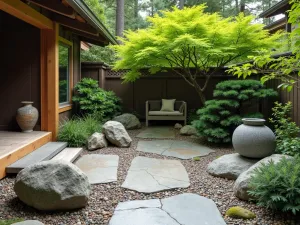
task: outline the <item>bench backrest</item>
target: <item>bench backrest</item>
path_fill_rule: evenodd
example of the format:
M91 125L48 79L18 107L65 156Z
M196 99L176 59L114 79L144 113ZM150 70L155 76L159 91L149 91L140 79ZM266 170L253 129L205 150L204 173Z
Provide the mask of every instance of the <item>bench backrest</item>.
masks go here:
M149 108L150 111L160 111L162 105L162 101L160 100L148 100ZM174 110L177 111L178 111L180 107L184 102L185 101L177 101L176 99L174 106Z

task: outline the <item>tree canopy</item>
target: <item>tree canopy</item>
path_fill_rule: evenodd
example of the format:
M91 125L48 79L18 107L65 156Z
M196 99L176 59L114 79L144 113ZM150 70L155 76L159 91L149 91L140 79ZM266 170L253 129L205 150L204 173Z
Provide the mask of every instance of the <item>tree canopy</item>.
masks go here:
M204 13L206 5L200 5L180 10L175 7L170 10L161 11L161 15L156 15L147 19L151 25L147 28L136 31L125 31L124 38L120 38L124 45L112 46L116 51L117 55L120 59L114 64L114 70L125 69L129 70L124 76L125 81L134 81L141 76L140 70L148 68L150 73L154 73L167 67L171 68L177 74L183 77L186 82L195 88L203 104L206 98L203 93L207 86L211 76L219 68L236 61L247 59L247 56L255 54L258 49L269 49L274 46L274 42L280 36L277 34L271 35L265 30L263 30L263 24L252 24L253 16L244 16L242 13L235 17L223 18L217 13ZM205 76L205 81L200 84L196 78L200 75Z

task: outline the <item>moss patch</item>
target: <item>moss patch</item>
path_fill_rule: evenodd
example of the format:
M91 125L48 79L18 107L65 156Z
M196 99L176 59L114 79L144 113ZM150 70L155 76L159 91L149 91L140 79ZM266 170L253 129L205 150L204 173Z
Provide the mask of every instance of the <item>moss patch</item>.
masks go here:
M0 225L11 225L11 224L24 221L24 219L20 218L13 218L15 219L4 220L0 220Z
M232 207L226 211L226 215L229 217L235 218L246 219L253 219L257 216L254 213L249 210L243 208L238 206L234 206L236 207Z
M198 156L196 157L195 158L194 156L193 161L200 161L201 158Z

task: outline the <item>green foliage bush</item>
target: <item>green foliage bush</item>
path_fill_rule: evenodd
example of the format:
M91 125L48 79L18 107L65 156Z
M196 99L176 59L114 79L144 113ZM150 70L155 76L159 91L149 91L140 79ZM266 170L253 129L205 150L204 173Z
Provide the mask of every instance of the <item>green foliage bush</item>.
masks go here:
M277 92L272 89L265 89L259 81L253 80L229 80L218 83L214 92L214 98L216 99L206 101L204 107L198 110L199 119L193 122L193 124L201 136L206 137L209 142L220 143L226 143L231 142L232 133L236 127L242 123L242 117L248 117L253 118L262 117L262 115L258 113L250 114L242 114L241 110L244 103L255 100L267 97L276 96Z
M291 212L295 214L299 213L300 209L300 157L295 157L291 159L283 158L281 161L275 164L272 160L269 164L263 164L262 166L255 169L249 183L250 191L247 192L252 196L259 206L262 206L272 210L280 210L284 212Z
M73 102L78 103L80 110L83 115L93 115L98 119L103 121L108 120L119 114L121 111L121 99L116 96L114 92L110 91L106 91L98 87L98 81L94 80L90 78L84 78L76 84L75 88L76 92L73 98Z
M64 142L68 142L68 146L71 147L82 147L86 145L88 137L94 133L95 132L101 132L102 128L101 124L98 120L91 116L86 116L82 118L74 118L66 121L61 124L58 135L58 140Z
M0 221L0 225L9 225L20 222L24 221L24 219L20 218L13 218L15 219L1 220Z
M272 108L273 113L272 114L272 118L270 118L270 122L274 125L276 137L276 151L279 153L293 156L299 154L300 152L300 138L298 137L300 132L300 128L297 126L295 122L293 122L290 116L292 108L292 104L293 103L289 102L285 104L275 102L275 107Z

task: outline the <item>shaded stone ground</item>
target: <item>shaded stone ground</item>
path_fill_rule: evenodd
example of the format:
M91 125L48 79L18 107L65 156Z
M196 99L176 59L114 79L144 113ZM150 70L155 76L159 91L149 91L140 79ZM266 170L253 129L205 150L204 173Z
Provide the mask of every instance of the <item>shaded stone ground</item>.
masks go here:
M154 139L152 138L159 139L174 139L175 137L175 130L171 127L159 127L155 126L157 127L148 127L139 133L136 137L138 138L149 139Z
M103 225L107 225L118 203L127 201L138 200L161 199L184 193L194 193L211 199L215 202L225 221L229 225L294 225L299 224L300 219L289 215L285 215L278 213L274 214L268 210L257 206L253 203L239 200L234 196L233 189L234 181L211 176L206 171L207 166L210 162L223 155L233 153L232 147L210 146L215 152L201 158L200 161L186 160L180 160L187 172L190 179L190 186L187 188L178 188L149 194L141 193L120 187L124 182L131 163L134 158L138 156L142 156L159 159L176 159L176 158L136 151L137 144L141 139L135 137L144 129L128 131L133 140L130 148L119 148L111 146L107 148L90 152L85 150L82 155L92 154L119 155L118 177L118 181L110 183L92 185L92 191L87 208L69 212L40 212L25 205L17 199L13 189L15 177L10 177L0 180L0 219L6 219L18 217L26 219L36 219L48 225L88 225L92 224ZM248 209L256 213L257 218L249 221L237 219L233 219L225 217L225 211L233 206L240 206ZM175 131L175 139L180 140L189 141L194 143L205 144L202 140L179 135L179 131Z
M215 151L201 144L186 141L176 140L152 140L150 141L140 141L139 140L138 145L136 150L139 151L151 153L158 154L166 156L175 157L181 159L191 159L197 156L205 156Z

